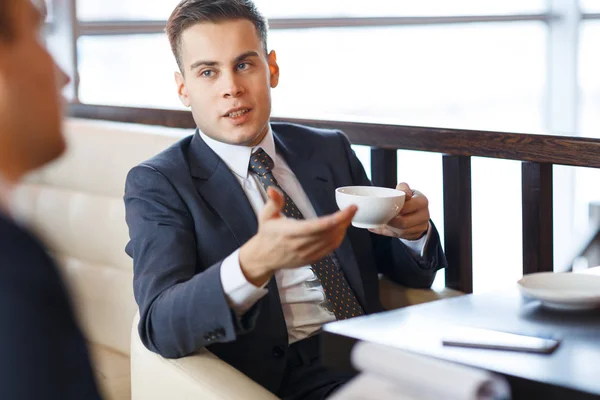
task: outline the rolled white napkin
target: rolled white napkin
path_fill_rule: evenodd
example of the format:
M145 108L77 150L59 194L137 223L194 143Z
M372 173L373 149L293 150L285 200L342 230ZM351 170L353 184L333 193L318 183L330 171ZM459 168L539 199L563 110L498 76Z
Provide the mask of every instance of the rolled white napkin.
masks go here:
M362 373L338 391L331 399L336 400L358 400L369 399L384 400L388 399L405 400L510 400L510 388L505 379L489 372L427 357L414 354L384 346L360 341L354 348L352 354L352 364Z

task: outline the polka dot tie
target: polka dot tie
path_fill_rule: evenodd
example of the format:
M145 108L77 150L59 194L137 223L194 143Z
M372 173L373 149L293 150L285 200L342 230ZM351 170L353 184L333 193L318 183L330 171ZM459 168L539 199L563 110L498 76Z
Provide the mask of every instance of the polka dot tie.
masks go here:
M327 299L328 307L335 315L337 320L341 320L364 314L364 313L346 279L342 271L336 263L331 255L330 255L311 265L324 290ZM251 156L249 168L250 172L256 174L264 189L274 186L282 192L285 199L285 203L283 213L286 217L298 219L304 219L304 217L293 201L279 185L271 171L274 165L273 161L263 149L260 149Z

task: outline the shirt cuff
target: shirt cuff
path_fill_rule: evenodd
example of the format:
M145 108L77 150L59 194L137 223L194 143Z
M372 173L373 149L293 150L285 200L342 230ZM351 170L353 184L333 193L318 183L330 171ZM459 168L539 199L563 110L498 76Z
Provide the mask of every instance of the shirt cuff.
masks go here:
M266 283L260 288L247 281L241 269L239 261L239 249L223 260L220 271L221 282L225 296L230 307L235 311L238 316L242 316L259 300L269 292L265 289Z
M423 258L425 258L424 249L425 251L426 246L429 241L431 235L432 229L430 222L428 226L427 232L424 236L419 239L415 240L409 240L400 238L399 240L408 247L411 252L416 256Z

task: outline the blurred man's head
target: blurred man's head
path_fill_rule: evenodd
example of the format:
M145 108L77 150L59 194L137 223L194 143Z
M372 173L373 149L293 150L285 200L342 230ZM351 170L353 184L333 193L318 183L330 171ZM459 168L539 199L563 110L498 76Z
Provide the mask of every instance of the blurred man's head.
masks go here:
M202 132L213 139L230 144L252 146L258 144L267 132L271 109L271 89L277 86L279 78L279 68L276 61L276 53L267 51L267 22L250 0L183 0L172 13L167 26L167 32L172 49L180 69L176 74L178 94L183 104L191 109L196 123Z
M62 104L60 89L68 83L68 78L56 65L44 46L41 39L45 11L42 0L35 0L35 5L29 0L0 0L0 173L7 179L15 181L27 172L40 166L58 157L64 151L65 145L61 130Z

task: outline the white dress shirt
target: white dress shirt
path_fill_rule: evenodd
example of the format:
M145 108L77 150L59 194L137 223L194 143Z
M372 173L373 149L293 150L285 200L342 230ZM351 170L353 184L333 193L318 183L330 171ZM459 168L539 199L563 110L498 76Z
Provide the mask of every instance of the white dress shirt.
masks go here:
M229 168L240 184L257 216L264 206L267 196L256 176L248 171L250 156L261 147L274 161L272 172L281 187L295 203L306 219L316 218L317 216L311 203L298 180L283 158L276 151L272 132L269 126L268 133L258 146L253 148L223 143L210 138L200 131L200 135L206 143L223 161ZM288 332L289 344L303 339L320 329L323 324L335 320L335 316L322 305L326 299L324 291L312 269L308 265L299 268L278 270L275 275L284 316ZM242 315L269 291L263 287L257 287L247 281L241 270L238 249L223 261L220 272L224 292L231 307L238 315ZM415 254L421 254L429 234L422 238L416 241L404 241Z

